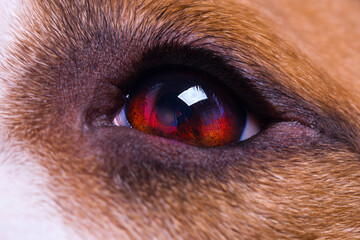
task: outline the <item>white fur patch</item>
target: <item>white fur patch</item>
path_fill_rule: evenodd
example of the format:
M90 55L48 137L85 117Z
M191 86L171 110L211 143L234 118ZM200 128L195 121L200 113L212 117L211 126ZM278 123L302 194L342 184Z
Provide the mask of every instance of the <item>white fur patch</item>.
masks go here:
M56 204L51 198L51 192L47 189L48 183L47 171L35 162L36 158L26 151L23 144L16 143L7 137L6 123L3 116L1 106L4 106L4 98L9 85L13 84L16 79L6 66L7 53L14 40L17 28L22 26L18 24L26 24L17 19L16 15L20 12L25 1L19 0L0 0L0 108L0 240L11 240L24 239L28 240L51 239L80 239L73 232L70 226L67 226L56 208Z
M3 83L8 80L9 80L6 63L7 53L11 44L14 40L14 33L12 33L12 28L17 20L16 16L16 12L20 10L21 6L20 0L0 0L0 59L0 104L4 104L2 100L5 94L7 86Z
M11 27L10 27L14 22L16 14L16 10L20 5L20 0L0 0L0 10L1 14L0 19L0 56L3 56L9 42L11 42L13 38L11 32Z
M47 194L46 187L46 172L35 164L32 157L22 149L14 144L7 141L0 140L0 191L1 195L0 202L0 239L4 240L11 239L68 239L64 230L64 225L56 210L53 202Z

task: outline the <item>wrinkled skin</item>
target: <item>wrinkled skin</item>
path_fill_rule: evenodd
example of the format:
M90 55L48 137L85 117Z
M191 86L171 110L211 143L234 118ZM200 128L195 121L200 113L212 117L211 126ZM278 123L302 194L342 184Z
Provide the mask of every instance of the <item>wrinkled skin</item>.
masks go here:
M92 1L0 0L0 41L0 239L357 239L360 235L360 27L360 2L355 0L332 1L240 0L211 0L150 1L106 0ZM149 135L130 128L113 126L112 119L124 103L124 96L135 83L133 77L146 69L166 64L193 66L211 74L234 92L245 106L264 124L261 132L248 140L222 147L204 148Z

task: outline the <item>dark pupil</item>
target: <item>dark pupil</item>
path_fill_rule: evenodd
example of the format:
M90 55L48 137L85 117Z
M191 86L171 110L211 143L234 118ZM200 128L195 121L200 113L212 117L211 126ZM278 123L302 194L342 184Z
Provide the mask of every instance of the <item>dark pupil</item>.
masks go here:
M192 114L193 110L191 106L189 106L179 98L178 98L177 94L173 93L169 93L162 96L157 103L156 108L156 116L159 122L164 125L167 126L171 127L175 127L182 123L184 123L190 119Z

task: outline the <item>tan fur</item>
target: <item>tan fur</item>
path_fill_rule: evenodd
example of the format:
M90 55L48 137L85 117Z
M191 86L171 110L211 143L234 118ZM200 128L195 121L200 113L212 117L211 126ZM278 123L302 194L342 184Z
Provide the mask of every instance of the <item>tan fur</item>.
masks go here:
M84 238L132 239L357 239L360 235L360 150L359 47L360 27L357 17L360 12L360 4L356 1L307 1L301 4L297 1L238 1L234 0L128 1L103 0L99 1L37 1L23 2L23 10L18 14L20 21L14 28L16 38L5 54L6 58L2 64L2 84L6 90L0 107L2 128L9 132L9 138L21 142L21 146L30 152L34 163L45 169L49 175L47 187L59 213L68 227ZM255 108L269 110L272 120L258 136L246 142L222 148L200 148L179 143L175 144L161 138L147 135L132 129L109 126L109 121L123 104L122 95L134 84L130 81L136 73L150 67L165 63L180 64L183 60L204 70L215 67L219 58L223 67L213 73L238 94L244 96L244 103ZM196 60L198 55L209 54L208 62ZM265 116L264 111L252 109L257 116Z

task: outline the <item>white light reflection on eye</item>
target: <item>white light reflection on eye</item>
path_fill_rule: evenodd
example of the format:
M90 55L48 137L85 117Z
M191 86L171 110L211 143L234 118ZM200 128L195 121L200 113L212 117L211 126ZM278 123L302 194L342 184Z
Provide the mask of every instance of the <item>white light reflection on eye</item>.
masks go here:
M204 100L208 98L206 94L203 89L199 86L193 86L179 94L178 97L180 99L184 102L189 106L190 106L196 103Z
M119 126L124 126L132 128L132 127L129 123L126 117L125 108L125 106L124 106L117 115L114 119L113 122L114 125ZM126 98L127 100L129 97L129 95L127 95Z
M242 141L246 140L259 133L261 129L260 124L251 114L247 112L247 117L244 129L242 135L239 140L239 142Z

